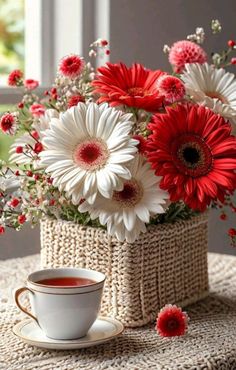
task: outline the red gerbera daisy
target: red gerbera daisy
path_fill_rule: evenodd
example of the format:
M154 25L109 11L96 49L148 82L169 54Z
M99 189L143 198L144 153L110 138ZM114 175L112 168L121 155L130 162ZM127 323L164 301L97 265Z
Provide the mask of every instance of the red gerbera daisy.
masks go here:
M156 325L156 329L162 337L171 337L184 335L187 329L188 323L188 315L180 308L175 305L167 305L163 308L162 308L158 315Z
M170 200L174 202L182 199L190 208L204 211L206 207L211 201L219 199L222 203L226 194L235 190L236 186L236 138L231 135L231 129L229 123L224 121L221 116L202 106L192 105L179 105L175 108L168 108L165 114L154 115L153 122L147 126L153 133L149 136L147 153L148 159L157 175L163 176L160 185L163 189L168 190L170 194Z
M125 105L142 109L151 112L157 112L162 105L163 98L159 93L156 84L158 79L163 73L162 71L158 70L153 71L146 69L140 64L133 64L129 69L124 63L115 64L107 63L107 65L98 69L99 73L96 78L92 83L95 89L94 92L102 95L101 96L98 101L98 103L109 102L111 106Z
M81 73L84 67L85 63L83 58L77 55L72 55L74 54L67 56L61 59L59 66L59 70L61 74L65 76L70 78L74 78L78 77Z

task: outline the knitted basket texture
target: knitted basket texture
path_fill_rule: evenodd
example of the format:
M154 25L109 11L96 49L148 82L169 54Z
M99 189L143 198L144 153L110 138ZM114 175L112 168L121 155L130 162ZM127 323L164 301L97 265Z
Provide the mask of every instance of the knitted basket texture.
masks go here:
M108 315L116 318L128 327L139 327L155 320L158 312L165 304L177 304L183 307L203 298L208 294L207 242L208 232L208 216L206 212L188 220L149 226L147 233L141 235L135 243L131 244L125 242L121 243L117 239L110 237L104 229L78 225L72 222L57 220L46 218L41 223L41 264L43 268L72 267L79 267L97 270L105 273L107 277L105 285L100 315Z

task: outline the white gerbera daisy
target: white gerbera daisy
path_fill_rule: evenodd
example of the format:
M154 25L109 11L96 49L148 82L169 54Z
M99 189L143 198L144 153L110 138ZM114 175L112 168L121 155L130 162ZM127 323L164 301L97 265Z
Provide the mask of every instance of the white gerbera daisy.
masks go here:
M28 133L25 133L21 136L17 138L11 146L9 153L10 153L10 161L14 163L24 165L33 163L35 168L38 168L38 155L34 152L34 148L36 143L41 141L44 134L45 130L49 128L49 124L52 118L59 118L59 113L54 109L47 109L44 114L39 118L35 119L35 121L32 126L35 131L36 131L37 137L32 136ZM22 152L17 152L17 148L22 147Z
M105 200L102 196L98 196L94 204L90 205L86 200L78 208L80 212L89 212L92 220L99 218L100 223L107 226L108 233L122 242L126 239L128 242L133 243L138 237L140 233L146 231L145 223L149 223L151 216L165 212L164 205L169 197L167 192L159 188L160 177L155 176L154 172L150 169L150 165L144 161L143 157L137 155L130 165L131 175L132 175L131 179L124 181L123 190L114 192L112 198L113 199Z
M192 98L197 103L205 105L217 113L218 113L235 124L236 122L236 80L234 74L227 72L223 69L217 69L206 63L202 64L186 64L185 66L186 70L181 77L185 84L186 91Z
M49 128L49 125L52 119L55 118L59 118L59 112L55 109L47 109L44 114L45 115L41 115L34 123L33 126L38 133L39 133L40 137L42 137L45 130Z
M131 120L132 114L124 114L110 107L106 104L98 105L94 103L85 104L80 102L77 106L73 107L61 114L59 119L53 119L50 125L50 129L45 132L43 143L46 150L40 154L42 160L41 162L46 168L46 172L50 173L53 180L53 184L58 187L60 191L65 190L68 194L72 196L74 203L78 203L81 198L85 198L91 205L95 200L98 192L107 198L111 197L113 190L120 190L122 187L122 179L129 179L131 175L127 165L133 158L137 150L138 141L130 138L130 134L133 124Z

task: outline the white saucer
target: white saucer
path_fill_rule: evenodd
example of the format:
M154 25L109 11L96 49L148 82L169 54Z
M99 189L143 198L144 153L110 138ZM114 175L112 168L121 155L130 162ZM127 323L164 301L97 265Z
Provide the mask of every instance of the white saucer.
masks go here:
M28 344L43 348L52 349L57 349L66 350L73 349L84 348L101 344L110 340L119 335L123 332L124 328L121 322L112 318L103 317L99 317L92 326L86 336L82 338L74 340L58 340L49 338L45 335L37 324L33 320L27 319L20 322L13 327L13 332L21 339Z

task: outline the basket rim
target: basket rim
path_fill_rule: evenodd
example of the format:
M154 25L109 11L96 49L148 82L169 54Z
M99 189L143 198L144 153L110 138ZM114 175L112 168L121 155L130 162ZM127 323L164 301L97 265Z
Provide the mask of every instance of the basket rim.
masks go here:
M204 224L208 222L208 217L209 213L210 212L206 211L192 216L189 219L185 220L178 220L171 223L172 222L167 222L159 224L153 225L152 224L146 225L147 229L148 230L144 233L140 234L144 236L148 232L151 232L155 230L171 229L175 228L176 229L190 226L193 227L198 226L196 225ZM68 226L76 227L76 228L85 230L91 230L95 231L95 230L99 231L103 233L107 233L107 230L100 227L95 227L88 225L84 225L71 221L69 221L61 219L54 219L48 216L44 216L44 218L40 220L40 225L47 224L55 225Z

